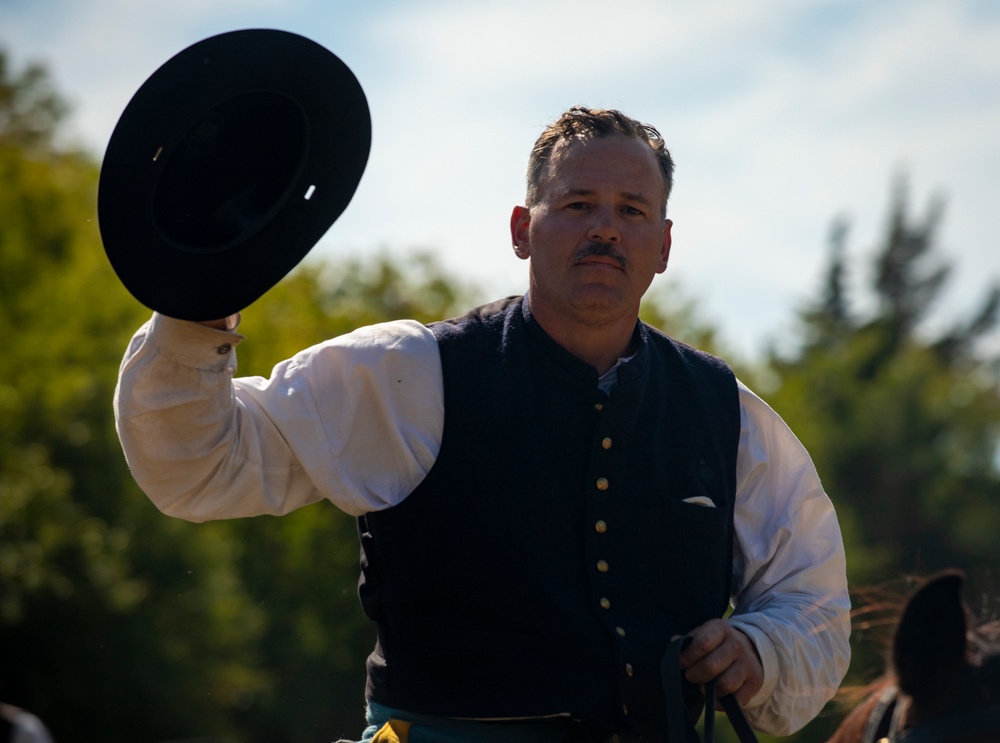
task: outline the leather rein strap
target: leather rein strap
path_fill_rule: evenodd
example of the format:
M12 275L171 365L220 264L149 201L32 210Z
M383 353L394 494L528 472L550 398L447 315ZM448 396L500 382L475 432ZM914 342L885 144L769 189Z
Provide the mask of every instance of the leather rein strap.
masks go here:
M680 666L680 654L685 637L672 641L668 647L661 664L661 676L666 699L668 723L668 740L672 743L684 743L689 740L698 741L698 736L685 704L682 689L682 681L683 673ZM733 694L718 698L728 718L741 743L759 743L757 738ZM704 743L714 743L714 729L716 698L714 680L705 685Z
M945 743L964 737L982 733L1000 733L1000 706L994 705L961 711L935 719L917 726L900 731L902 720L902 706L899 702L899 692L894 686L883 691L866 724L862 743L877 743L884 741L888 743Z

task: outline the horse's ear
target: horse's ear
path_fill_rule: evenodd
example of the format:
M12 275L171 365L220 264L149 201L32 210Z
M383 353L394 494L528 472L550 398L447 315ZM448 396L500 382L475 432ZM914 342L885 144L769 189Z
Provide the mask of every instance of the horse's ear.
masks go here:
M911 595L905 607L894 637L893 650L893 663L900 689L911 696L920 697L935 690L935 686L944 679L944 673L964 662L966 653L966 610L962 600L963 574L958 571L946 571L933 576Z

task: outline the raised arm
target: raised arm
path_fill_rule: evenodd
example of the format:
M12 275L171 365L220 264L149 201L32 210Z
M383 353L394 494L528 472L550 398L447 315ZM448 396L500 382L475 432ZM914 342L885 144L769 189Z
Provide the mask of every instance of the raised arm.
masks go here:
M129 466L139 485L164 513L193 521L283 513L325 498L352 515L387 507L399 501L423 478L437 455L443 416L440 362L432 334L417 322L401 321L368 327L313 347L276 366L269 379L258 377L236 378L236 347L244 338L236 333L156 315L134 335L122 364L115 399L117 429Z

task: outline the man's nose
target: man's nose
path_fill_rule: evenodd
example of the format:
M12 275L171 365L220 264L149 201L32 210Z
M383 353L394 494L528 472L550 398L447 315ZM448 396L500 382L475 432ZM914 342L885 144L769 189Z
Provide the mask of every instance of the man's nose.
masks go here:
M612 209L598 209L593 212L593 220L588 231L588 239L593 242L619 243L621 237L616 217Z

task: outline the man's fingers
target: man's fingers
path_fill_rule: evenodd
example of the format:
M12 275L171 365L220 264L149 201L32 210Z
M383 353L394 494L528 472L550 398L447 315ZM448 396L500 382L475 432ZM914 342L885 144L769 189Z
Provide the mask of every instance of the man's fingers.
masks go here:
M719 647L726 640L727 626L723 621L715 619L701 625L689 634L685 639L680 656L680 660L682 669L688 669L700 662Z
M681 653L681 666L688 681L703 686L712 680L716 680L716 692L719 697L734 693L741 706L750 701L763 684L763 672L755 649L747 636L722 620L712 620L695 629L690 635Z
M734 693L741 706L749 702L756 692L756 688L752 688L749 683L751 676L751 670L746 663L737 661L726 668L716 679L716 693L719 698Z
M738 660L738 650L733 643L723 643L708 653L700 657L698 661L687 668L685 675L688 680L697 684L702 685L714 679L719 679ZM724 693L722 689L718 686L720 693Z

